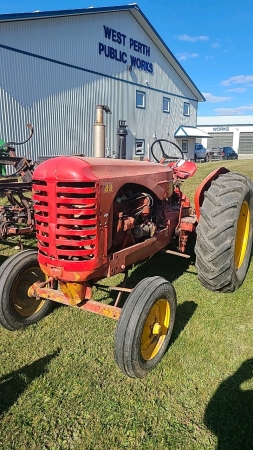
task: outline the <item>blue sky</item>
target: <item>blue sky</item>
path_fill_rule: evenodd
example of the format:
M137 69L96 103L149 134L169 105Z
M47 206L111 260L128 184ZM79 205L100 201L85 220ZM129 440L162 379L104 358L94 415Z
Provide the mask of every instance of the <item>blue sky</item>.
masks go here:
M180 0L176 1L166 0L138 0L138 4L142 11L183 67L193 81L206 98L206 102L199 104L198 115L203 116L230 115L253 115L253 0L245 0ZM43 11L85 8L90 6L99 7L106 6L125 5L128 1L112 0L63 0L59 1L51 0L38 0L10 1L0 0L0 14L20 12Z

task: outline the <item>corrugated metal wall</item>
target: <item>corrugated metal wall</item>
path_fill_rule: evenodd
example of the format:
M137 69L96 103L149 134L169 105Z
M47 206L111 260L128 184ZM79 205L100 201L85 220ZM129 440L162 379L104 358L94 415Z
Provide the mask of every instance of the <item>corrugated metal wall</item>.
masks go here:
M113 113L105 117L107 128L107 147L117 152L118 140L116 134L119 119L126 120L129 130L127 150L127 156L131 158L135 138L145 139L146 149L152 144L154 133L157 137L174 139L174 133L180 125L196 126L196 114L197 102L191 92L158 49L133 17L130 12L117 12L71 17L20 21L16 22L1 23L1 44L9 48L0 47L0 137L6 140L23 140L27 133L25 126L28 122L34 126L34 136L30 142L18 150L19 155L29 153L35 161L41 155L83 153L87 156L92 155L92 127L95 121L95 104L107 104ZM126 64L98 54L98 42L126 51L129 60L130 51L129 44L123 47L105 38L103 24L151 47L150 59L140 54L134 55L152 61L154 68L154 75L135 68L131 73ZM135 107L136 89L146 92L146 108L142 110ZM170 98L170 114L162 113L163 95ZM186 98L191 104L191 113L189 117L183 116L183 104Z

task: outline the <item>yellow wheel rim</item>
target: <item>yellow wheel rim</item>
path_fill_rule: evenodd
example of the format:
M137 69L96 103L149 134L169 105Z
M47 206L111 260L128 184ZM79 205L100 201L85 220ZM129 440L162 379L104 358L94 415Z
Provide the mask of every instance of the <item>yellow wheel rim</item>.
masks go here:
M243 262L245 257L249 239L250 223L250 212L248 202L244 201L242 205L238 221L235 246L235 265L236 269L240 268Z
M141 354L144 360L150 360L154 358L157 354L161 348L163 344L169 328L171 311L170 310L170 305L167 299L159 299L152 307L145 322L141 338Z
M42 308L46 301L41 299L38 300L34 297L28 297L28 291L29 287L36 281L46 279L40 268L36 266L26 270L18 277L13 286L12 293L12 301L15 309L18 314L23 317L29 317L38 312Z

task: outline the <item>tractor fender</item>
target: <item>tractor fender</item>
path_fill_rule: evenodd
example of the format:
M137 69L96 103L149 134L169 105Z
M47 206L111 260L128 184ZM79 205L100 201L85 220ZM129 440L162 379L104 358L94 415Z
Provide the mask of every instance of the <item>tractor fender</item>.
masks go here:
M229 172L228 168L223 167L219 167L221 168L216 169L209 174L201 183L198 187L195 194L194 201L197 220L199 220L200 214L200 208L202 205L204 198L204 193L210 188L212 181L216 179L222 174Z

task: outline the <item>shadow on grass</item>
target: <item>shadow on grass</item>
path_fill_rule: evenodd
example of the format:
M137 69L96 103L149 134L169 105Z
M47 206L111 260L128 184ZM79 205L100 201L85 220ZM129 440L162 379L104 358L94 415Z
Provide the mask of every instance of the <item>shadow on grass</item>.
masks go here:
M220 384L214 395L211 399L206 409L204 421L206 426L217 436L218 440L217 450L252 450L253 446L253 390L243 389L241 384L253 377L253 358L245 361L235 373Z
M8 258L8 256L5 256L0 254L0 267Z
M131 272L127 282L127 286L134 288L143 278L157 276L163 277L171 283L178 278L184 273L187 272L192 273L193 276L196 276L196 272L189 271L189 266L193 264L194 254L188 259L160 252L156 254L151 258L140 264ZM177 308L175 322L171 339L167 351L177 339L192 317L198 305L193 301L190 300L178 305ZM120 302L120 306L122 307L127 298L128 294L125 294ZM116 293L109 294L113 297Z
M172 283L186 272L191 273L194 277L197 276L196 271L189 270L189 266L193 266L195 262L194 244L195 242L193 238L190 242L186 253L190 256L187 258L180 256L169 254L162 250L146 260L138 263L129 271L125 288L135 288L138 283L148 277L159 276L164 278L171 283ZM118 291L111 290L109 295L112 300L107 304L114 305L118 294ZM129 294L124 293L118 305L122 308ZM108 295L108 291L107 287L103 286L103 279L101 288L98 281L97 288L105 291L105 299ZM122 286L122 283L116 283L117 286ZM104 301L103 297L100 301Z
M29 365L27 365L18 370L9 373L0 378L0 415L8 411L11 406L16 402L18 398L25 390L28 386L35 378L39 377L45 373L51 360L59 355L59 349L53 353L42 358L41 358Z
M188 323L195 312L196 309L198 305L193 301L185 301L185 302L177 306L177 308L175 322L170 342L169 347L175 342Z
M194 264L195 256L193 252L189 253L190 258L186 258L165 253L166 252L161 251L149 259L137 265L132 271L128 279L128 284L133 287L144 278L148 277L159 276L164 277L168 281L172 283L186 272L190 273L189 272L189 266ZM195 276L196 276L196 272L190 272Z
M22 245L24 250L29 249L37 249L37 244L34 233L30 233L26 235L24 239L17 239L17 237L13 238L15 240L10 239L6 240L1 240L0 238L0 266L8 259L10 255L14 254L13 250L15 250L15 253L22 251ZM8 251L9 255L3 255L1 252L2 249L4 253ZM20 247L18 248L20 249L16 248L15 247Z

